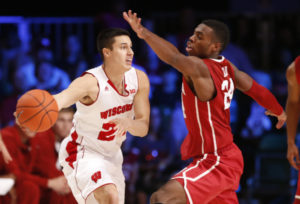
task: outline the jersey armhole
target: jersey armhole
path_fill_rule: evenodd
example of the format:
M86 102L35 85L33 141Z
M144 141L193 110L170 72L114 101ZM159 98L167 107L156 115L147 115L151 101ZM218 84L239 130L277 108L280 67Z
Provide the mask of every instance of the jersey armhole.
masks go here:
M92 102L87 104L83 103L79 100L79 103L85 106L90 106L94 104L98 99L100 92L100 87L99 82L95 75L89 72L85 72L79 77L85 76L83 75L89 74L96 78L97 82L98 89L98 93L96 99Z
M210 68L209 64L205 63L208 69L210 75L212 79L215 90L215 92L212 97L212 98L206 101L203 101L199 100L202 102L210 102L214 100L217 96L218 94L218 90L216 84L216 80L213 75L212 73L211 66ZM222 60L224 59L223 57ZM215 61L217 60L212 60ZM198 99L198 96L197 97Z

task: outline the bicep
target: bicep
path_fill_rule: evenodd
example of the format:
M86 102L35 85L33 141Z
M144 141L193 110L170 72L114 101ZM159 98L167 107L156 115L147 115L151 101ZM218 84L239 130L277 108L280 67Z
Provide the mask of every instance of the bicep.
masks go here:
M69 85L70 86L58 94L54 95L54 97L58 103L59 109L67 107L74 104L75 103L79 100L88 95L90 87L94 87L93 86L92 84L95 79L93 79L94 77L87 75L83 76L76 79Z
M294 65L294 63L292 63L288 68L286 72L286 77L288 84L288 102L300 103L300 95L299 91L300 91L298 82L297 81L296 77L296 73Z
M290 83L292 82L288 82L288 102L298 103L300 102L299 98L300 100L299 85L296 83L298 82Z
M146 120L148 124L149 122L150 110L149 93L150 89L150 85L148 77L142 72L140 72L139 75L139 88L136 95L135 95L133 103L134 105L135 119L139 119Z
M202 75L205 75L207 71L207 67L203 60L197 57L191 56L186 56L180 53L178 53L175 57L174 55L174 59L170 65L172 66L184 75L186 76L193 77L198 77Z
M235 74L235 80L236 88L243 92L248 91L251 87L253 83L253 78L244 72L239 70L235 67L234 66Z

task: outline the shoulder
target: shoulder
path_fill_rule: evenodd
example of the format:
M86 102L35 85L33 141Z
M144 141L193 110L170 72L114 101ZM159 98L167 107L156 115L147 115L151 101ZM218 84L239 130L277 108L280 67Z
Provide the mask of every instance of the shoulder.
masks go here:
M138 78L147 79L148 79L148 78L147 74L143 71L138 69L135 69L136 73Z
M150 84L147 74L143 71L135 69L137 76L139 90L142 89L150 89Z
M286 78L288 82L296 82L296 75L295 62L292 62L288 67L286 71Z
M97 79L94 74L88 72L84 72L86 73L83 73L83 75L75 79L74 81L79 81L84 84L81 85L89 85L97 83Z

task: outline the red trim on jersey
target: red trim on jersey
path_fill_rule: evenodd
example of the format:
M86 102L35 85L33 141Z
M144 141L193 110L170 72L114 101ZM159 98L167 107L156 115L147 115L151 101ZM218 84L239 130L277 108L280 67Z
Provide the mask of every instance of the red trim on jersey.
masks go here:
M79 185L77 179L77 172L79 164L77 161L77 164L75 172L75 178L74 176L76 183L76 185L79 191L80 191L81 196L85 201L85 199L82 193L82 189L79 188ZM82 159L84 156L85 150L83 146L83 152ZM81 139L81 141L80 144L82 141Z
M129 93L127 89L126 90L127 85L125 81L125 76L124 79L124 86L125 92L128 94L126 95L119 93L119 92L113 83L109 78L108 81L107 81L114 90L121 96L125 97L129 96Z
M109 83L112 88L121 96L126 97L130 95L127 89L126 90L127 84L126 85L125 73L124 76L124 86L125 92L128 94L126 95L119 93L119 92L111 80L110 80L105 71L103 68L102 66L102 68L103 70L105 75L108 80L107 79L107 83Z
M78 136L76 132L77 131L75 131L71 134L72 140L67 143L66 150L69 155L65 160L67 163L68 161L69 166L73 168L74 169L73 163L77 160L77 151L78 153L77 149L78 143L75 141L77 140Z
M295 65L296 78L299 85L300 83L300 56L299 56L295 59L295 63L294 61Z
M89 106L95 103L97 100L100 93L100 88L98 80L97 81L98 91L99 89L96 99L91 103L87 104L83 103L80 101L79 102L84 105L87 106ZM88 72L84 72L80 77L84 76L86 74L90 74L91 75L97 79L94 74Z

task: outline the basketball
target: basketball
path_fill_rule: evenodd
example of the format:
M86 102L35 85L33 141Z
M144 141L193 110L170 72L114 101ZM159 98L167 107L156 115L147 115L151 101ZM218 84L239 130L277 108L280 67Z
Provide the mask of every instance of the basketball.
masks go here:
M58 107L56 101L52 95L46 91L38 89L34 89L27 92L20 97L17 103L16 112L16 116L20 125L28 127L31 131L38 132L42 132L48 130L56 122L58 115Z

